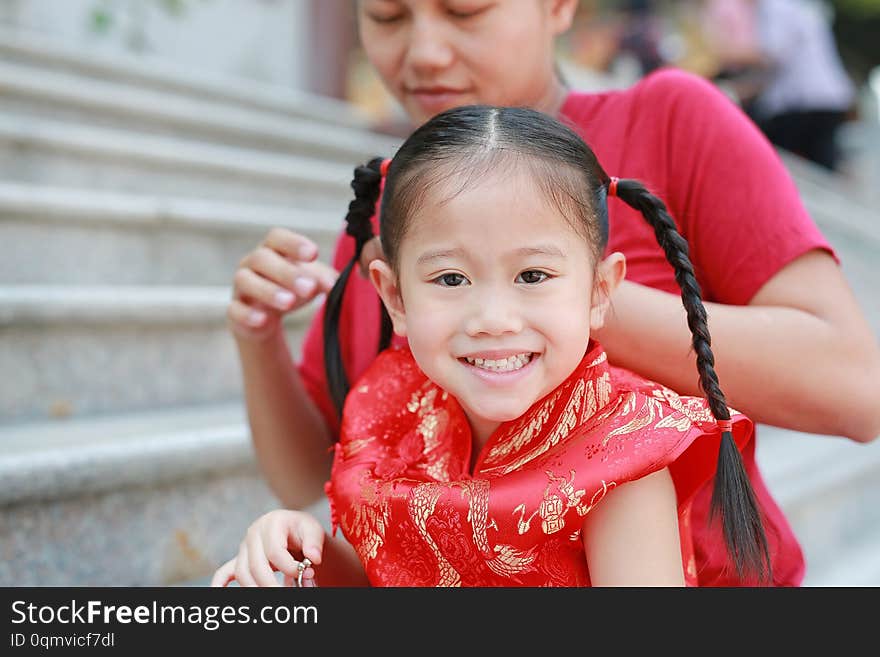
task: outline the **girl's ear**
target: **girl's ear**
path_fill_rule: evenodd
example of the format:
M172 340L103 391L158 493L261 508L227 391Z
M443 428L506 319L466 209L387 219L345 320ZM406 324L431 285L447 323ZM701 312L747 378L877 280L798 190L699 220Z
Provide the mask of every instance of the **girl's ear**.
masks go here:
M548 16L554 35L559 35L568 31L571 26L579 4L578 0L544 0L547 5Z
M387 262L382 259L375 259L369 263L369 273L370 279L382 300L392 321L394 332L401 337L406 337L406 325L405 312L397 278Z
M611 295L625 277L626 271L626 263L624 255L619 252L614 252L601 261L596 269L596 276L591 297L590 320L590 326L592 330L601 329L604 325L607 312L610 305Z

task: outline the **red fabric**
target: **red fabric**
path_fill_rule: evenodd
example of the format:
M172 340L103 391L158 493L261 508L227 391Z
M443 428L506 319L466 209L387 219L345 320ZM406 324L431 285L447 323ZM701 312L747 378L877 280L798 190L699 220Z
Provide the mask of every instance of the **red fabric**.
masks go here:
M804 208L794 184L771 145L737 107L707 81L682 71L662 70L648 76L629 89L597 93L570 93L560 115L587 140L609 175L639 179L664 200L688 244L705 299L730 304L746 304L762 286L785 265L814 248L834 252ZM626 254L628 279L663 291L679 294L672 270L644 217L618 200L609 203L610 231L608 250ZM354 274L345 295L340 326L343 355L350 381L359 377L376 356L379 331L379 300L370 282ZM804 561L798 542L759 475L752 447L743 454L754 485L769 520L778 533L770 538L776 584L799 585L804 577ZM335 433L338 429L323 370L323 345L320 312L307 332L299 368L307 389ZM707 582L725 585L716 556L721 548L714 533L703 532L708 504L708 488L696 497L693 511L698 564ZM340 270L353 255L353 240L340 237L332 262Z
M457 402L423 375L406 347L390 348L377 357L347 397L340 439L327 492L334 522L357 551L373 586L589 586L590 580L581 537L583 517L615 487L669 466L676 487L683 563L687 585L699 585L689 518L692 497L713 475L721 436L704 399L677 396L675 392L623 370L609 367L603 349L593 342L580 365L561 386L531 407L521 418L501 424L482 448L470 473L472 442L467 419ZM741 450L753 436L753 423L741 414L733 414L733 434Z

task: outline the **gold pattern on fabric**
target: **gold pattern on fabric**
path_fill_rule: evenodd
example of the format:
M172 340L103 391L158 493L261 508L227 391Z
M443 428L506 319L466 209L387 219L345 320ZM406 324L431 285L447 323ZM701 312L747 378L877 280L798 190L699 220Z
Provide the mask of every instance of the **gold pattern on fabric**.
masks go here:
M348 416L334 462L330 500L340 512L338 525L357 552L373 585L482 586L488 585L573 586L590 585L589 572L581 542L583 519L617 486L662 466L712 428L701 424L714 421L704 400L681 397L626 370L607 367L605 354L597 347L598 357L589 353L565 384L531 407L521 419L502 424L480 454L475 454L465 416L452 397L425 379L408 352L391 350L380 356L367 386L367 396L353 406L358 414ZM703 566L690 528L689 509L678 509L684 572L688 585L697 584ZM715 462L699 463L700 471L710 472ZM471 475L472 456L480 467Z
M596 357L594 360L589 363L588 368L591 369L607 361L607 354L603 349Z
M425 381L417 391L413 392L409 402L407 404L407 410L412 413L417 413L421 416L428 410L432 409L439 390L436 386L429 381Z
M666 428L673 428L682 433L687 432L693 425L693 423L687 416L675 414L670 414L656 423L655 427L659 429Z
M357 453L375 439L375 436L364 437L366 438L348 440L342 447L344 457L348 458Z
M363 504L355 505L350 508L350 512L342 513L341 525L346 536L352 536L349 540L356 549L363 564L375 557L380 547L384 544L386 531L389 525L391 513L391 498L393 490L390 486L367 480L363 482L361 488Z
M412 395L407 405L407 410L420 418L416 431L422 437L424 444L424 454L434 450L440 443L440 437L447 427L449 420L449 413L439 402L445 402L448 396L446 392L429 382L426 382L416 391Z
M562 394L562 390L558 390L549 397L545 401L530 421L518 424L510 431L510 435L497 443L488 451L483 463L488 466L519 450L524 446L529 444L535 436L539 435Z
M592 495L589 503L585 505L581 505L577 507L578 514L582 517L591 511L606 495L609 491L616 487L617 483L613 481L607 482L602 479L600 488Z
M587 387L584 380L578 380L575 385L570 397L556 424L546 439L527 452L512 461L492 469L481 469L485 472L490 470L493 474L506 474L515 470L544 453L564 439L578 423L578 413L584 404Z
M449 473L449 466L451 457L448 453L443 455L435 461L425 466L424 470L427 476L435 480L443 482L447 482L451 480L451 477Z
M608 404L611 398L612 388L610 373L606 371L596 380L596 384L598 400L598 408L602 408Z
M585 402L583 405L581 415L581 422L585 418L589 418L593 416L598 409L597 404L597 397L593 382L591 379L584 382L586 386L585 395Z
M570 478L566 480L563 476L559 476L550 471L544 471L550 481L543 492L543 498L537 509L527 518L525 518L526 504L522 503L513 510L514 515L519 512L520 516L517 522L518 533L521 535L529 531L532 520L538 515L541 519L541 526L544 533L550 535L565 528L564 515L568 509L578 506L581 499L586 493L585 489L575 490L573 482L577 473L572 469L570 473Z
M624 413L628 413L631 404L635 413L634 417L624 425L609 432L604 439L603 444L607 444L612 437L623 436L637 432L644 428L653 424L655 419L655 413L661 408L658 400L647 398L641 408L636 409L636 395L630 392L629 399L625 402Z
M651 391L654 398L666 403L673 409L688 418L693 423L707 422L714 421L714 417L704 398L688 397L683 398L672 390L664 387L658 387ZM732 415L736 412L732 409L729 409Z
M484 479L474 479L455 483L461 487L461 498L468 500L468 509L467 518L473 529L473 537L476 547L483 556L488 558L492 555L487 536L489 501L489 481Z
M485 560L487 566L496 574L501 576L512 577L524 571L530 567L535 558L534 550L521 550L509 545L496 545L493 551L488 540L488 528L491 526L497 529L497 524L493 521L489 522L488 514L489 510L489 481L484 479L475 479L456 483L461 487L461 497L469 501L467 518L473 529L473 539L476 547Z
M486 562L489 568L497 575L510 578L514 578L518 575L529 570L533 570L532 565L536 558L537 548L521 549L505 544L495 545L494 550L496 554L495 558Z
M427 519L433 513L435 506L445 487L439 483L430 482L418 485L413 488L408 504L408 511L415 527L435 556L440 573L440 578L436 586L443 587L451 587L460 586L461 580L459 573L454 569L444 556L442 551L427 530Z

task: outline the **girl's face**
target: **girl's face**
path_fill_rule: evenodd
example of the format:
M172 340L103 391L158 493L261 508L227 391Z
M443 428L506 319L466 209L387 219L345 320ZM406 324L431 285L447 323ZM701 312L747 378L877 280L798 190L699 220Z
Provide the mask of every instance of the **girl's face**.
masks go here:
M481 445L500 423L521 416L532 404L552 391L569 376L584 357L591 331L602 326L610 292L624 275L623 255L614 253L596 267L590 246L543 196L527 170L502 173L490 175L456 194L460 180L449 179L429 192L418 210L411 215L409 227L398 250L398 279L383 260L371 263L371 276L391 315L396 333L406 336L415 359L425 374L459 401Z
M414 121L419 124L446 109L467 104L487 104L503 106L524 106L555 114L562 102L564 91L554 72L554 38L570 27L578 0L360 0L358 4L360 37L367 56L387 87Z

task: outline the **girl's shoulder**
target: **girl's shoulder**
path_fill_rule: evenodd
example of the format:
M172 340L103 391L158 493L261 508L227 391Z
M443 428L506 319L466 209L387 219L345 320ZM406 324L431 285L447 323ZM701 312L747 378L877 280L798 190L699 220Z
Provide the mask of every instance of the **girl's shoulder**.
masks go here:
M344 415L351 415L357 412L362 412L364 405L388 406L387 401L405 397L410 391L433 385L418 366L408 346L404 345L392 345L379 353L363 373L351 387L345 403Z
M717 432L717 423L706 398L701 396L683 395L655 381L643 377L627 369L611 366L609 370L618 394L640 400L641 405L653 405L658 411L658 421L667 418L665 422L660 422L660 426L673 424L679 419L684 425L695 431L713 433ZM751 428L751 421L744 415L732 408L728 408L735 423L745 423Z

